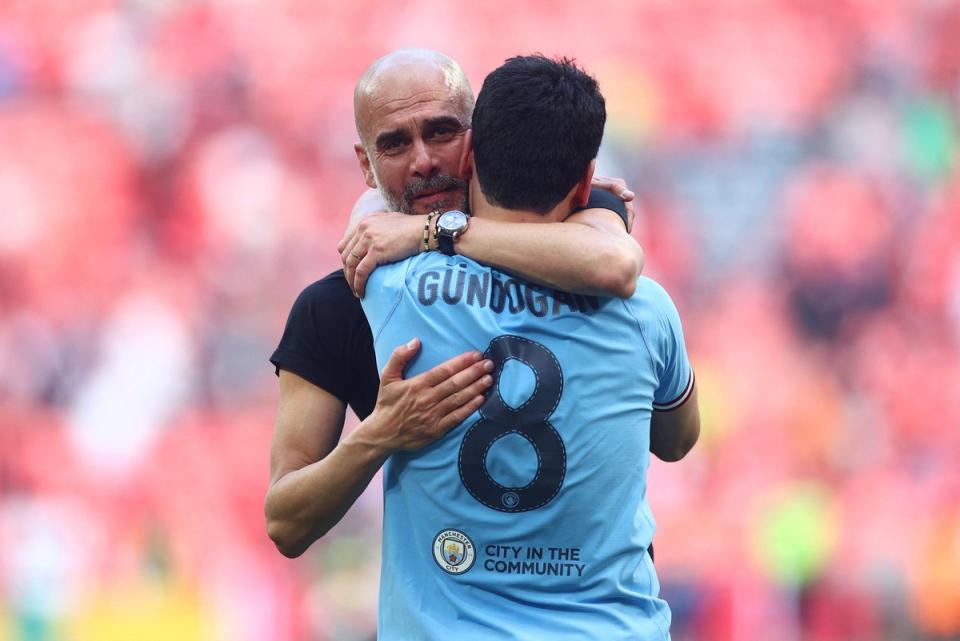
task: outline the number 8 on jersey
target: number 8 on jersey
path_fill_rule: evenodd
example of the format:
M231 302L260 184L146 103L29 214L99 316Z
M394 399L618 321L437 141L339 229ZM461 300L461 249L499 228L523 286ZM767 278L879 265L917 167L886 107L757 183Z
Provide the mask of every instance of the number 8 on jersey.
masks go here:
M481 418L466 430L459 452L459 470L462 483L474 498L491 509L506 512L524 512L542 507L554 499L562 486L566 468L565 446L561 436L549 421L561 398L563 383L562 369L554 354L542 344L515 335L505 335L493 339L484 355L494 362L494 387L479 411ZM538 465L534 478L524 487L506 487L492 478L486 464L488 452L495 442L508 434L518 434L528 441L536 453ZM500 387L504 367L512 358L530 367L535 377L535 385L532 395L515 409L504 401Z

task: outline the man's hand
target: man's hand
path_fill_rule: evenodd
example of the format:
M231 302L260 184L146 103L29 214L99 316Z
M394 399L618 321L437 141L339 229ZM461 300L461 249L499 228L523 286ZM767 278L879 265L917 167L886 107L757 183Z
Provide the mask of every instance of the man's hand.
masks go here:
M466 352L406 381L402 377L403 370L420 348L419 339L414 339L405 345L396 348L383 369L376 407L366 423L363 439L382 449L384 456L396 451L418 449L436 440L479 408L484 401L483 393L492 383L493 361L484 360L480 352Z
M624 201L627 214L627 229L628 233L632 231L633 224L635 219L634 192L628 189L624 179L594 176L591 184L592 188L602 189L610 192Z
M379 265L395 262L414 255L420 251L422 243L424 216L417 216L398 213L372 213L350 225L338 246L344 268L346 280L357 297L364 296L366 282L373 270Z
M491 384L492 362L483 360L479 352L469 352L449 360L418 376L403 381L402 371L421 347L417 339L397 348L384 368L376 409L338 444L346 405L333 395L292 373L281 370L280 404L271 452L271 486L266 496L265 513L269 535L283 554L289 557L299 556L316 540L335 526L367 486L389 455L396 451L416 449L432 442L473 413L484 402L482 394Z

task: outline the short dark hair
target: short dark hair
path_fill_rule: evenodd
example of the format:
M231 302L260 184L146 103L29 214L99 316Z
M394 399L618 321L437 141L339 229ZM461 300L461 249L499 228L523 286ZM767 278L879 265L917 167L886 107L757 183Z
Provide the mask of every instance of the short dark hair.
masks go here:
M584 174L591 160L596 157L602 138L606 115L604 99L595 80L566 58L554 60L538 55L512 57L487 76L477 98L472 121L474 157L481 189L491 204L512 209L528 210L545 213L557 205Z

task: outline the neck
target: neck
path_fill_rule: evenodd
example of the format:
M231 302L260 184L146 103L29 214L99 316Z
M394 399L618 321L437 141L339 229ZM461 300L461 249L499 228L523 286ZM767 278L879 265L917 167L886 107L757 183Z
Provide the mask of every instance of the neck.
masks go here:
M561 222L573 212L572 202L573 191L552 209L544 214L533 211L504 208L490 203L483 194L475 175L470 182L469 195L470 212L472 216L492 220L512 222L535 223L548 223Z

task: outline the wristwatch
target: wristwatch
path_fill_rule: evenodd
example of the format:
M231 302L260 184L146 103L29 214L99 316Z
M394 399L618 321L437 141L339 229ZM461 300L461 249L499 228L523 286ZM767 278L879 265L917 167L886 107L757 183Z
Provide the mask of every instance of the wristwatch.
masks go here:
M469 218L464 212L457 210L451 210L440 215L436 222L435 237L437 240L440 251L446 255L451 256L456 254L454 244L463 233L468 229L469 223Z

